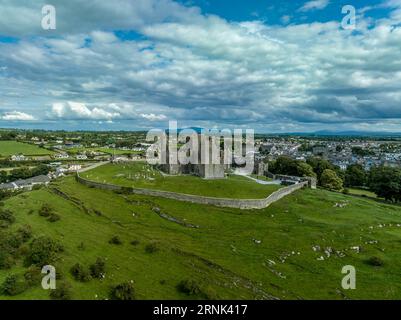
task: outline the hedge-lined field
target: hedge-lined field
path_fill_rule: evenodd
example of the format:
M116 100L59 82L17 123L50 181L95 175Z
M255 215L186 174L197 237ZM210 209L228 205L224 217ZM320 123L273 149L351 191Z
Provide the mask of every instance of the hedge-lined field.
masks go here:
M7 156L22 154L26 156L29 156L48 155L55 153L51 151L37 146L32 144L25 143L14 141L0 141L0 158L3 157L9 157Z

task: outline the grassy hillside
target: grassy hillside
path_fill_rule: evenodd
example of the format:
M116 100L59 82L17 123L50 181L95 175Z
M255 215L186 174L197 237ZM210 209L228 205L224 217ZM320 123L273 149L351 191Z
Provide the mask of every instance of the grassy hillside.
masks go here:
M26 223L32 227L34 237L47 235L60 242L65 247L56 262L57 268L63 275L63 279L71 284L73 299L101 299L108 298L111 286L124 281L133 281L138 299L176 299L199 298L247 299L263 298L298 299L388 299L401 298L401 283L398 278L401 267L401 208L376 202L370 199L348 196L321 190L301 190L262 210L239 210L213 207L135 195L125 195L85 187L75 182L73 178L66 178L49 188L25 193L6 200L5 207L14 213L17 221L8 228L14 230ZM106 277L102 280L93 279L85 283L74 280L68 270L77 262L87 266L95 261L98 256L106 259ZM355 266L357 271L357 290L341 290L341 267L349 264ZM1 299L48 299L48 293L37 285L16 296L0 296ZM43 203L50 203L62 219L52 223L37 213ZM177 284L189 278L201 289L196 295L188 295L177 289ZM10 270L0 270L0 283L10 274L22 275L26 268L22 264L22 256ZM368 261L372 256L383 260L383 266L372 266ZM108 243L115 234L123 240L121 245ZM149 244L158 249L149 251ZM353 249L360 246L360 251Z
M52 151L41 148L38 147L38 146L26 143L23 143L15 141L0 141L0 157L7 157L13 155L22 154L27 156L42 155L48 155L53 153Z
M162 175L159 171L155 170L149 165L143 162L134 162L126 164L108 164L82 174L82 177L98 182L115 184L129 187L148 188L190 194L215 197L232 198L249 198L253 199L264 198L281 187L278 185L262 185L244 177L232 175L226 179L206 180L199 177L187 175L173 176Z

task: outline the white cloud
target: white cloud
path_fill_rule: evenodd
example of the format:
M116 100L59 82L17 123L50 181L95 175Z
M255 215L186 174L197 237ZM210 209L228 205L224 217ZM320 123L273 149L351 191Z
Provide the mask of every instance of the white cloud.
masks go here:
M329 3L329 0L314 0L306 2L301 8L300 6L299 11L305 12L313 10L321 10L327 7Z
M70 101L66 103L54 103L51 109L50 118L53 117L65 119L80 119L103 120L110 120L120 117L120 113L111 111L109 111L105 108L99 107L94 107L90 108L84 103L74 102Z
M291 18L291 16L287 15L285 15L280 18L280 19L283 24L288 24L290 22Z
M150 114L141 114L141 118L142 117L148 120L153 121L159 121L167 119L167 117L166 116L162 114L158 115L156 115L152 113Z
M15 111L11 111L13 112L8 112L4 113L1 117L2 120L15 121L31 121L36 120L34 116L31 115L23 112Z
M95 41L97 41L103 43L109 43L113 42L118 41L118 39L114 34L110 32L94 31L91 34L92 39Z
M23 38L19 43L0 43L0 64L4 69L0 73L0 96L6 109L35 115L39 119L64 119L97 121L117 123L122 120L132 120L145 127L150 122L172 119L209 124L221 123L239 125L248 123L267 128L271 123L300 124L311 127L310 123L349 123L401 118L400 101L401 79L399 58L401 54L401 27L394 24L394 17L373 22L362 17L358 20L358 31L356 35L340 28L340 21L334 21L271 26L262 21L230 22L212 15L206 17L195 10L183 7L166 0L161 2L164 9L152 9L147 1L117 1L125 10L114 8L105 2L95 6L84 26L78 29L71 28L56 37ZM103 19L103 14L107 8L111 16L121 18L118 27L131 28L143 37L121 40L109 31L118 25ZM59 3L65 12L81 14L72 6L83 7L81 11L89 14L85 3L94 3L72 0ZM319 9L329 1L313 1L305 3L304 8ZM125 12L148 12L138 21L129 20ZM171 19L164 19L171 5L180 7ZM398 8L394 0L391 8ZM10 6L15 2L5 1Z

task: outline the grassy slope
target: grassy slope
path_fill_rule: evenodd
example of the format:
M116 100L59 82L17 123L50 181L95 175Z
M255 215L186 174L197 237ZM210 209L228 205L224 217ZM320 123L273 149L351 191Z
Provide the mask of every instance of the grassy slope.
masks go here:
M19 154L23 154L28 156L33 155L45 155L52 154L52 151L41 148L35 145L13 141L0 141L0 157L7 157L13 155Z
M100 210L104 215L88 214L68 201L44 189L20 195L6 201L6 206L13 210L17 218L15 228L22 223L29 223L33 228L35 235L46 234L58 239L64 244L66 250L58 264L73 287L74 299L106 298L110 285L126 280L134 280L138 298L143 299L159 298L164 299L187 298L176 290L177 283L183 279L192 278L202 283L217 298L259 298L271 295L284 299L294 299L299 298L342 299L344 295L353 299L390 298L401 298L401 283L398 278L401 265L401 228L394 225L401 222L401 207L381 204L371 200L317 190L301 190L263 210L253 210L245 211L204 206L151 197L118 195L112 192L93 189L78 184L70 177L59 182L58 188L81 201L87 208ZM107 258L107 275L104 281L93 280L88 283L80 283L71 279L68 270L76 261L88 265L99 256ZM341 268L349 263L357 268L357 290L343 291L340 285L342 277ZM55 223L49 223L36 213L28 215L29 208L37 209L45 201L56 207L62 219ZM156 205L165 213L190 223L200 225L199 229L188 228L161 218L151 210ZM322 261L316 259L325 253L312 251L315 244L344 252L346 256L341 258L334 255ZM48 298L48 293L36 287L15 298ZM364 262L373 255L382 257L385 262L383 267L372 267ZM144 246L151 241L159 241L161 250L153 254L145 253ZM119 234L125 243L120 246L107 244L113 234ZM348 248L359 245L364 247L360 254ZM346 200L346 207L340 208L333 205ZM134 239L140 240L140 245L133 246L128 243ZM290 255L283 263L279 259L293 252L301 254ZM10 271L0 271L1 282ZM276 261L276 266L268 267L268 259ZM81 241L86 245L84 250L77 249ZM378 244L364 244L370 240L378 240ZM22 272L23 268L14 268L11 272ZM286 278L280 278L276 272L281 272ZM253 239L261 240L261 244L256 244Z
M357 195L365 196L373 198L377 198L377 195L375 193L368 190L361 189L355 188L350 188L348 189L350 194Z
M95 181L104 182L131 187L156 189L175 192L215 197L236 198L263 198L281 187L277 185L261 185L249 179L239 176L231 176L227 179L206 180L198 177L188 175L178 176L162 176L158 171L154 171L151 167L141 162L134 162L129 164L108 164L82 174L82 177Z

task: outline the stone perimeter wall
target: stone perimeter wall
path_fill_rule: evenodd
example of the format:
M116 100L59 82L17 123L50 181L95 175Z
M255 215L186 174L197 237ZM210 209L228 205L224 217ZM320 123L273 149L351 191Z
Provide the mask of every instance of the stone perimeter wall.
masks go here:
M226 207L242 209L262 209L267 207L272 203L294 192L295 191L308 186L308 181L305 181L282 188L270 194L267 198L259 199L236 199L222 198L208 197L178 193L166 191L137 188L125 188L121 186L110 184L96 182L82 178L77 172L76 180L81 183L88 186L100 189L111 190L115 191L127 189L136 194L167 198L170 199L195 203L200 204L212 205L222 207Z

